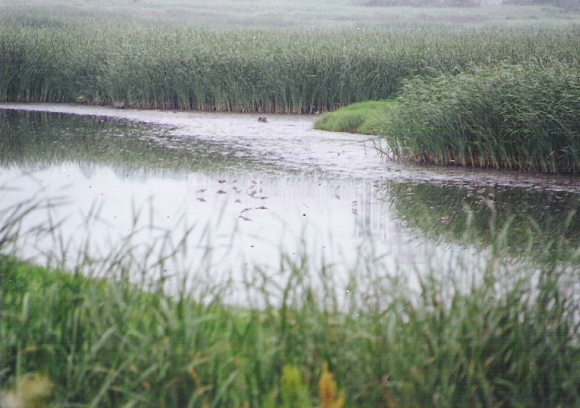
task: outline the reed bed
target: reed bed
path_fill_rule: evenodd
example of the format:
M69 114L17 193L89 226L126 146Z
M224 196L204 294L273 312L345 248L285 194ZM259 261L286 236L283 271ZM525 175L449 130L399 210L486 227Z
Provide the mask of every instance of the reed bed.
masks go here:
M33 101L111 104L120 107L258 112L312 113L328 111L354 102L389 98L400 91L404 79L419 75L429 77L444 73L457 73L474 64L485 66L501 62L518 63L533 57L544 59L549 58L572 64L580 58L577 42L578 30L573 27L559 30L543 29L506 29L456 30L440 28L396 28L385 30L211 30L172 25L145 24L89 21L82 25L70 23L59 26L27 24L17 21L4 21L0 28L0 101Z
M502 64L494 67L474 68L459 75L443 75L433 79L418 77L408 80L398 99L397 113L389 112L385 117L383 133L395 158L436 164L518 169L528 171L539 171L553 173L578 173L580 169L580 73L577 65L538 58L522 64Z
M125 245L103 261L87 256L71 271L48 269L22 262L11 256L10 247L22 239L21 221L38 205L33 201L2 210L0 234L0 273L2 385L17 383L24 373L37 372L54 384L54 407L115 407L119 406L168 407L311 407L318 406L413 407L580 406L580 317L578 309L578 268L562 267L559 261L538 265L515 263L505 251L508 225L501 225L488 251L482 251L474 269L471 259L433 260L427 274L408 269L398 274L379 268L373 259L361 259L358 270L353 271L346 290L340 288L330 266L314 269L306 251L296 256L282 255L278 271L252 270L244 281L248 303L235 305L228 297L229 285L196 279L195 271L181 275L177 293L167 294L167 275L152 280L144 271L141 281L130 277L131 262L138 262L131 244ZM566 256L567 265L578 265L578 253ZM160 257L157 270L164 271L169 259ZM188 245L186 235L173 254Z

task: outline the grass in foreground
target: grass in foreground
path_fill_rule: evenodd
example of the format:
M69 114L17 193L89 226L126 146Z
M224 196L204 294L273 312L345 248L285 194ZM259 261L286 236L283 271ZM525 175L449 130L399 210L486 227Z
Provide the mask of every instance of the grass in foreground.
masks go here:
M580 406L580 354L577 300L578 271L562 268L556 263L536 269L512 263L500 253L504 245L500 236L488 256L479 259L482 276L471 275L474 265L461 259L454 264L457 280L445 275L446 266L434 264L415 289L402 278L389 278L386 271L369 269L351 282L348 293L338 293L330 271L309 271L308 260L283 259L277 276L284 276L286 282L274 296L258 283L248 287L263 300L260 308L227 306L220 294L200 299L185 290L173 296L129 282L122 272L105 280L33 266L5 256L0 257L1 285L2 384L12 383L24 373L41 372L55 384L53 407L112 407L129 406L156 407L313 407L317 406L414 407L465 407Z
M383 112L391 111L398 103L393 100L388 100L384 101L371 101L355 103L347 106L336 111L327 113L314 124L315 129L338 132L345 132L365 134L378 134L381 127L381 122L385 117L379 118L378 112Z
M222 277L219 285L211 269L192 271L188 269L164 272L188 246L187 233L175 248L162 238L168 252L160 253L157 263L137 277L130 273L144 258L130 240L103 258L81 255L73 271L48 269L22 262L7 254L18 250L18 242L54 231L50 225L24 229L23 220L42 206L35 199L0 210L0 288L1 382L6 395L23 396L27 373L38 373L43 385L43 397L54 391L53 407L322 407L326 408L357 407L580 407L580 317L578 307L580 252L556 245L547 263L535 264L514 261L509 252L509 223L498 225L489 245L477 254L457 255L442 259L433 253L424 269L389 270L372 255L362 256L343 283L330 266L316 267L306 253L282 256L277 270L247 270L240 285ZM232 303L232 293L238 299L246 299L246 303ZM174 282L166 275L175 271Z

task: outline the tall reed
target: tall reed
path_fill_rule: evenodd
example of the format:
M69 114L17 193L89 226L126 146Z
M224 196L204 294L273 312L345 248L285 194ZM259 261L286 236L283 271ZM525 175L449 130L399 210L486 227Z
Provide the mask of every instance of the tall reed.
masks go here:
M429 28L374 30L206 30L174 25L121 24L90 20L84 25L70 24L58 27L26 25L17 21L3 21L0 30L0 101L34 101L106 103L121 107L234 111L311 113L331 110L354 102L389 98L401 89L402 80L416 75L431 76L463 70L471 64L487 65L505 61L516 63L535 57L572 63L580 58L577 42L578 29L504 29L460 30Z
M417 77L407 81L398 100L400 104L396 109L396 113L388 112L382 132L394 156L398 158L437 164L519 169L529 171L576 173L580 170L580 71L575 64L537 58L521 64L502 64L494 67L474 68L458 75L443 75L433 79Z

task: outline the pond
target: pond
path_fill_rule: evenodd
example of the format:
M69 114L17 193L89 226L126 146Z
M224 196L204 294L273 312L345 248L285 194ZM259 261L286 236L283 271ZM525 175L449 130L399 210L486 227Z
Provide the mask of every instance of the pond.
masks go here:
M156 270L157 277L178 273L205 274L211 281L280 270L282 259L291 264L309 263L310 268L330 270L340 277L370 261L396 274L433 266L434 258L451 269L456 256L476 267L491 241L490 218L500 227L510 222L508 245L515 255L532 242L540 248L562 233L571 249L578 246L578 217L570 215L580 204L580 181L573 177L544 176L472 169L420 167L390 161L375 150L376 139L360 135L321 132L313 129L314 116L269 115L266 123L257 121L259 115L125 110L75 105L0 104L0 162L2 223L6 220L8 209L27 200L53 204L30 213L20 227L21 232L51 225L49 232L21 234L16 250L20 256L41 263L52 263L73 269L80 258L123 264L125 257L143 270Z

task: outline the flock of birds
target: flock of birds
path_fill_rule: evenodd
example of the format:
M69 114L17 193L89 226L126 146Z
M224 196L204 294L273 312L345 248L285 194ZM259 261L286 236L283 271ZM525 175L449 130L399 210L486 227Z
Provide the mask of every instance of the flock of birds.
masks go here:
M232 189L237 196L235 202L236 203L242 203L240 196L244 191L247 196L257 200L265 200L269 198L262 195L262 181L251 180L250 186L245 189L238 187L236 183L239 181L236 179L231 182L233 184ZM248 212L252 210L264 210L269 209L265 206L261 205L259 206L243 208L238 216L245 221L252 221L247 215ZM196 191L196 199L201 202L206 202L205 193L209 188L201 188ZM219 179L220 188L216 192L216 194L223 195L228 193L223 187L228 181L224 179ZM354 215L358 214L357 206L358 202L354 199L351 206L351 211ZM340 185L335 188L335 198L340 199Z
M261 183L251 179L251 185L244 191L248 196L255 199L266 200L268 197L260 195L262 192ZM238 216L245 221L252 221L246 214L252 210L264 210L268 208L262 204L261 206L244 208ZM237 179L232 181L233 185L232 189L238 196L235 201L237 203L243 203L239 197L239 196L244 190L240 188L236 185ZM201 202L206 202L204 194L207 190L207 188L204 188L197 190L197 200ZM352 210L353 214L357 215L357 201L352 201ZM267 117L263 116L259 116L258 122L267 123ZM228 193L221 187L216 193L221 195ZM335 191L335 198L340 199L338 190L341 186L338 186ZM217 181L221 186L227 182L224 178Z
M245 189L238 187L236 184L238 180L237 179L232 181L233 186L232 189L237 196L235 203L242 203L240 196L244 191L247 196L257 200L265 200L269 197L261 195L262 193L261 181L251 180L250 186ZM248 211L253 210L264 210L268 208L263 205L245 208L240 212L239 218L245 221L252 221L247 215ZM198 190L196 199L201 202L207 202L204 195L208 188L203 188ZM222 195L228 193L224 188L226 187L222 187L215 193ZM224 179L219 179L218 182L221 186L228 182Z

